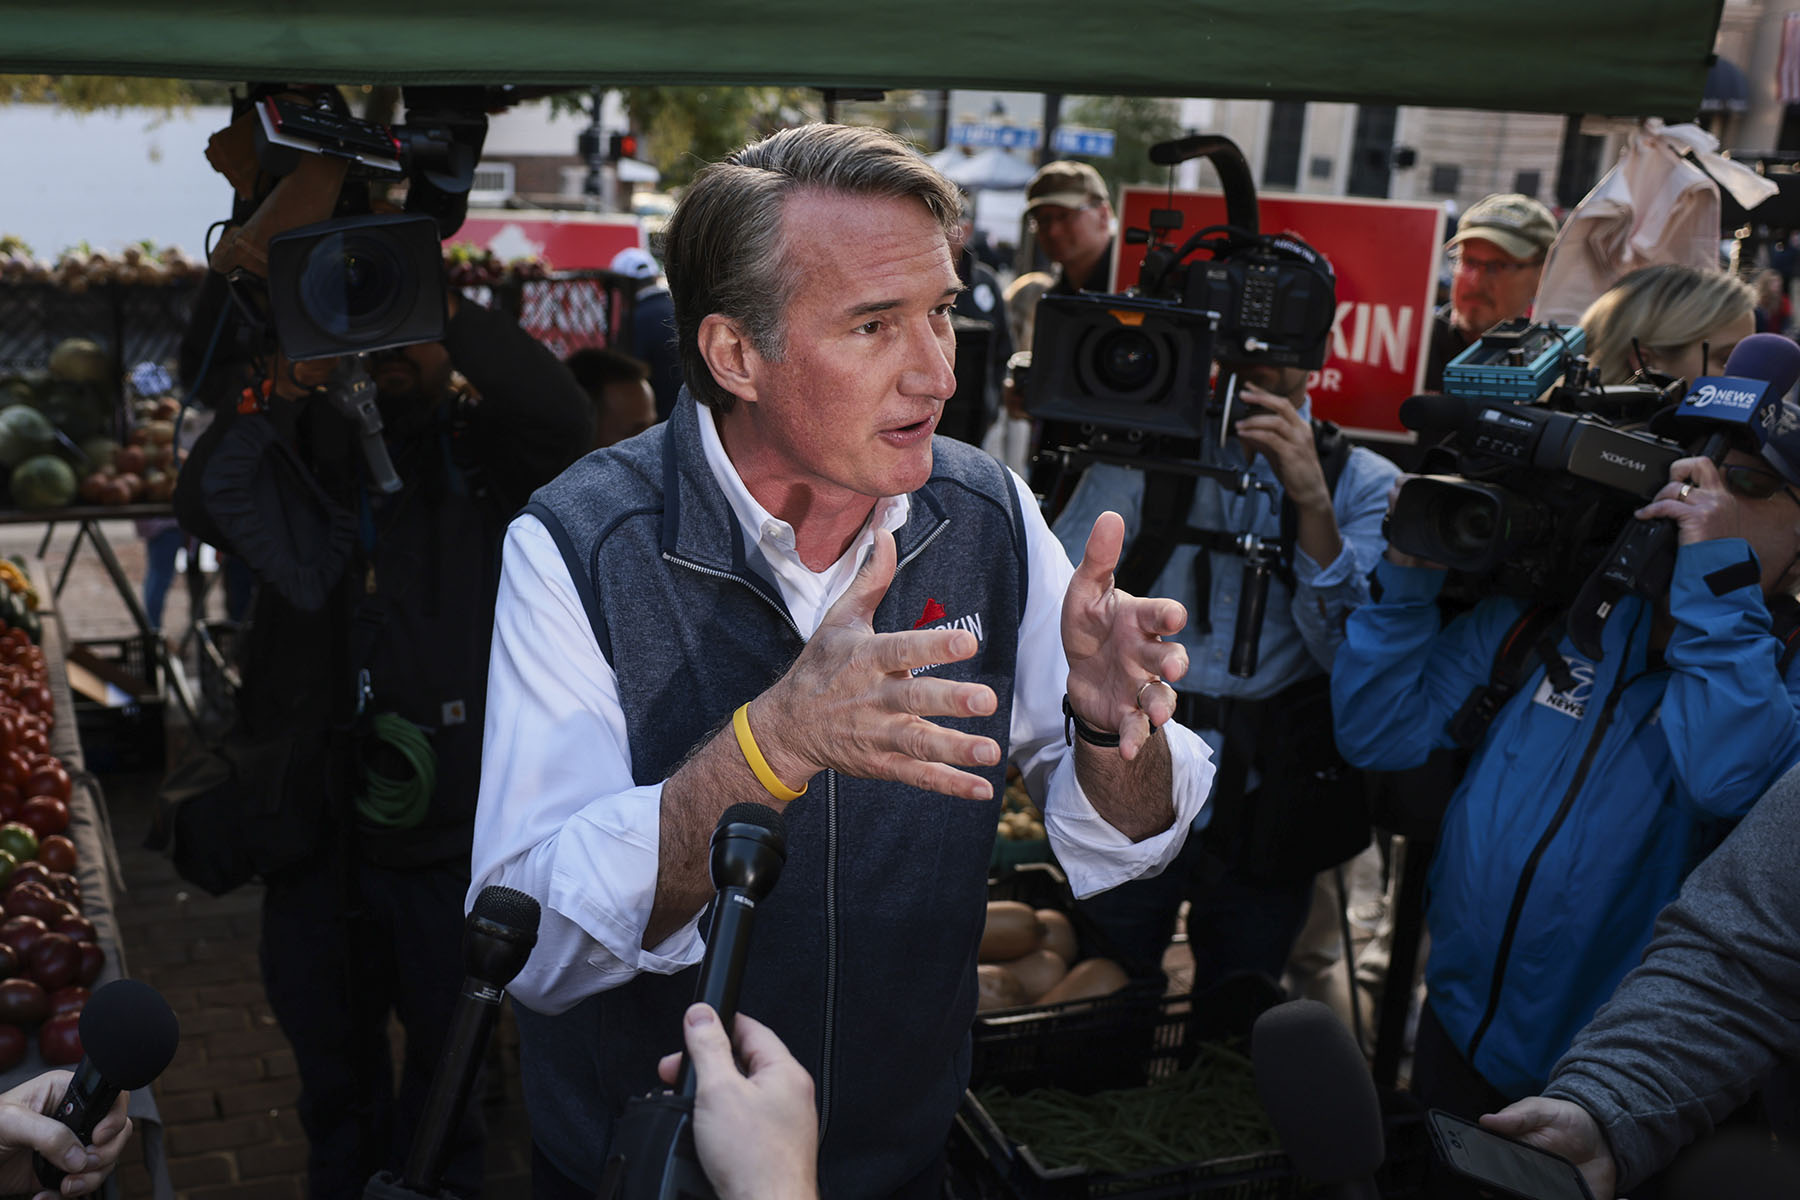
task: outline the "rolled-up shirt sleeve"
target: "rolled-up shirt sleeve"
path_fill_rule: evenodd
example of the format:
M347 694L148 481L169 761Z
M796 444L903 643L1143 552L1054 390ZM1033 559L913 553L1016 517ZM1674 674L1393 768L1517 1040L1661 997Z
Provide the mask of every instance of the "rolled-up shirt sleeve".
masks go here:
M1135 843L1100 816L1078 781L1072 748L1066 743L1061 704L1069 672L1061 640L1061 607L1074 568L1021 478L1012 474L1024 519L1029 570L1027 604L1020 630L1010 731L1012 759L1024 775L1028 792L1040 800L1051 848L1077 896L1092 895L1133 879L1157 875L1175 858L1210 792L1214 770L1210 749L1195 733L1172 720L1157 734L1168 739L1171 755L1175 819L1167 831Z
M545 526L529 515L516 518L506 535L490 657L481 782L475 823L469 903L491 883L511 887L537 898L542 908L537 945L508 992L533 1010L554 1014L644 972L672 974L701 960L704 948L695 919L649 951L640 947L655 896L662 782L639 786L633 778L629 745L615 674L600 650L560 553Z

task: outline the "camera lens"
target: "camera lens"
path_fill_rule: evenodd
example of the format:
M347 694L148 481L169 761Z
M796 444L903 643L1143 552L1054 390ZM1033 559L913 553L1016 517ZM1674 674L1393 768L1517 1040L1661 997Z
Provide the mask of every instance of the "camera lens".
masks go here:
M308 252L300 273L297 290L304 312L318 327L335 336L355 339L376 338L409 312L416 284L410 280L392 246L385 241L355 231L324 238Z
M1150 338L1137 329L1120 329L1107 334L1095 347L1095 370L1100 379L1109 386L1122 392L1135 393L1157 374L1159 366L1157 348Z
M1497 512L1492 504L1479 501L1469 501L1456 506L1445 516L1443 533L1445 545L1457 555L1477 556L1484 553L1493 541L1497 528Z

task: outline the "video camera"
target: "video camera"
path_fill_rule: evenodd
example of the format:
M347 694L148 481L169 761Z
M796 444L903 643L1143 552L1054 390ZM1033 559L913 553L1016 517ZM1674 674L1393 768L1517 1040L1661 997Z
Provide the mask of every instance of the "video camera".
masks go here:
M1797 351L1774 353L1755 338L1739 345L1722 376L1686 382L1643 373L1627 384L1603 386L1584 356L1584 331L1520 319L1497 325L1445 367L1446 394L1415 395L1401 404L1401 423L1419 432L1444 436L1426 461L1449 469L1406 480L1383 529L1395 550L1449 567L1466 599L1504 593L1568 608L1570 637L1583 655L1600 657L1600 629L1619 598L1628 593L1654 599L1666 593L1675 555L1672 522L1638 520L1632 515L1668 482L1673 462L1697 454L1720 460L1735 442L1760 445L1792 379Z
M1151 161L1169 165L1204 155L1215 165L1226 198L1227 224L1202 228L1178 247L1163 239L1181 228L1182 215L1174 210L1153 210L1149 230L1127 230L1126 243L1147 246L1135 288L1122 295L1044 295L1036 309L1032 367L1024 388L1025 407L1035 417L1076 423L1097 431L1223 442L1239 414L1234 366L1253 363L1314 369L1323 364L1335 311L1335 276L1325 258L1294 235L1261 235L1254 183L1240 149L1226 137L1197 135L1153 146ZM1216 389L1212 384L1214 360L1221 362Z

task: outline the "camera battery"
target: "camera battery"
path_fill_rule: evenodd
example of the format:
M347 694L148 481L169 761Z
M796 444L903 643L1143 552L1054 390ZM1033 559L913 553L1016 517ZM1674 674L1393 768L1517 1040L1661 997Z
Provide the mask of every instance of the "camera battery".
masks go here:
M1553 324L1535 324L1521 317L1495 326L1453 359L1444 369L1444 390L1452 395L1527 404L1536 400L1563 375L1567 358L1584 353L1586 346L1586 332L1578 326L1561 327Z

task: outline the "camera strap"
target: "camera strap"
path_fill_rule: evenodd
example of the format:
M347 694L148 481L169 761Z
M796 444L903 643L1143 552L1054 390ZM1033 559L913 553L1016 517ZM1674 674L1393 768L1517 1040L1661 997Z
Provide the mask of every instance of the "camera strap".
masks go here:
M1467 749L1479 743L1499 712L1530 676L1535 660L1542 660L1558 691L1565 691L1575 683L1557 649L1566 623L1567 611L1557 604L1539 603L1526 608L1510 627L1495 654L1487 683L1473 688L1447 727L1456 745Z

